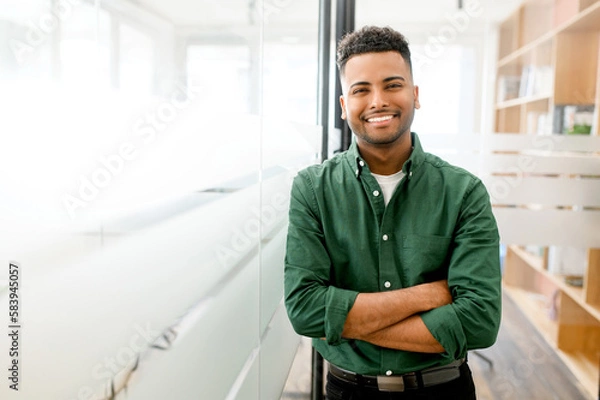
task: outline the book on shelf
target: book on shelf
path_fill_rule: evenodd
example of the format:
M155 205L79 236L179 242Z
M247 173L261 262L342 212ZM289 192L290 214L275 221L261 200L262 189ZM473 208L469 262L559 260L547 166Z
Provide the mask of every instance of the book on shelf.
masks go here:
M529 65L525 65L522 70L519 89L519 97L527 97L541 95L547 95L549 96L552 91L553 67L546 65L541 66Z
M527 120L526 133L530 134L545 135L552 133L552 120L550 114L547 112L539 112L531 111L527 113Z
M554 71L551 66L546 65L544 66L540 66L535 68L535 75L533 91L534 91L534 95L546 95L550 96L553 90L553 85Z
M555 109L553 127L553 132L564 134L591 134L593 128L594 112L594 105L556 105Z
M498 78L497 101L499 103L513 99L517 98L519 97L520 77L518 76L507 75L503 75Z
M527 65L522 68L522 73L520 82L519 97L523 98L529 95L533 92L533 73L532 75L533 66Z
M550 246L548 252L548 272L555 275L570 276L584 276L587 266L587 249L573 246Z

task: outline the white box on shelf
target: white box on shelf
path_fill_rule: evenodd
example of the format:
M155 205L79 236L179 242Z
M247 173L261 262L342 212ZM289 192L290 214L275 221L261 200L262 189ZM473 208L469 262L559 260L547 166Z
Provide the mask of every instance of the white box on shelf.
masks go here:
M578 247L568 246L550 246L548 253L548 271L553 274L558 275L580 276L583 277L587 267L587 249Z

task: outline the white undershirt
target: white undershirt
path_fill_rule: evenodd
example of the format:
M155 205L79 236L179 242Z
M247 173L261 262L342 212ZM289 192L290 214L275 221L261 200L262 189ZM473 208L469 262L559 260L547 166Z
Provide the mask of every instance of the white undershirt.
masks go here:
M380 175L372 173L379 185L383 193L385 205L387 206L393 194L395 189L404 176L404 172L401 170L391 175Z

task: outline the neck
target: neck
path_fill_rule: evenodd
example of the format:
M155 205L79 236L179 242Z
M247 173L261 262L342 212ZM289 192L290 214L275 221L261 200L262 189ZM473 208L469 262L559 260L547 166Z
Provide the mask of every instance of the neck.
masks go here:
M396 142L386 145L374 145L357 139L357 144L361 155L368 165L371 172L380 175L391 175L401 170L404 164L410 156L412 151L412 142L410 132L399 137Z

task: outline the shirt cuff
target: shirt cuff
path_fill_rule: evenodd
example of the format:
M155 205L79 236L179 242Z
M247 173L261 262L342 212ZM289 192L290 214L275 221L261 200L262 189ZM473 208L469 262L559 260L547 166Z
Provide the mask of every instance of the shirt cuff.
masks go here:
M454 359L458 359L465 356L467 349L467 341L459 319L452 305L452 303L421 314L421 318L433 336L444 348L447 354Z
M325 323L325 334L328 345L338 345L342 343L342 333L348 313L352 307L359 292L338 288L333 286L329 286L327 291L326 298Z

